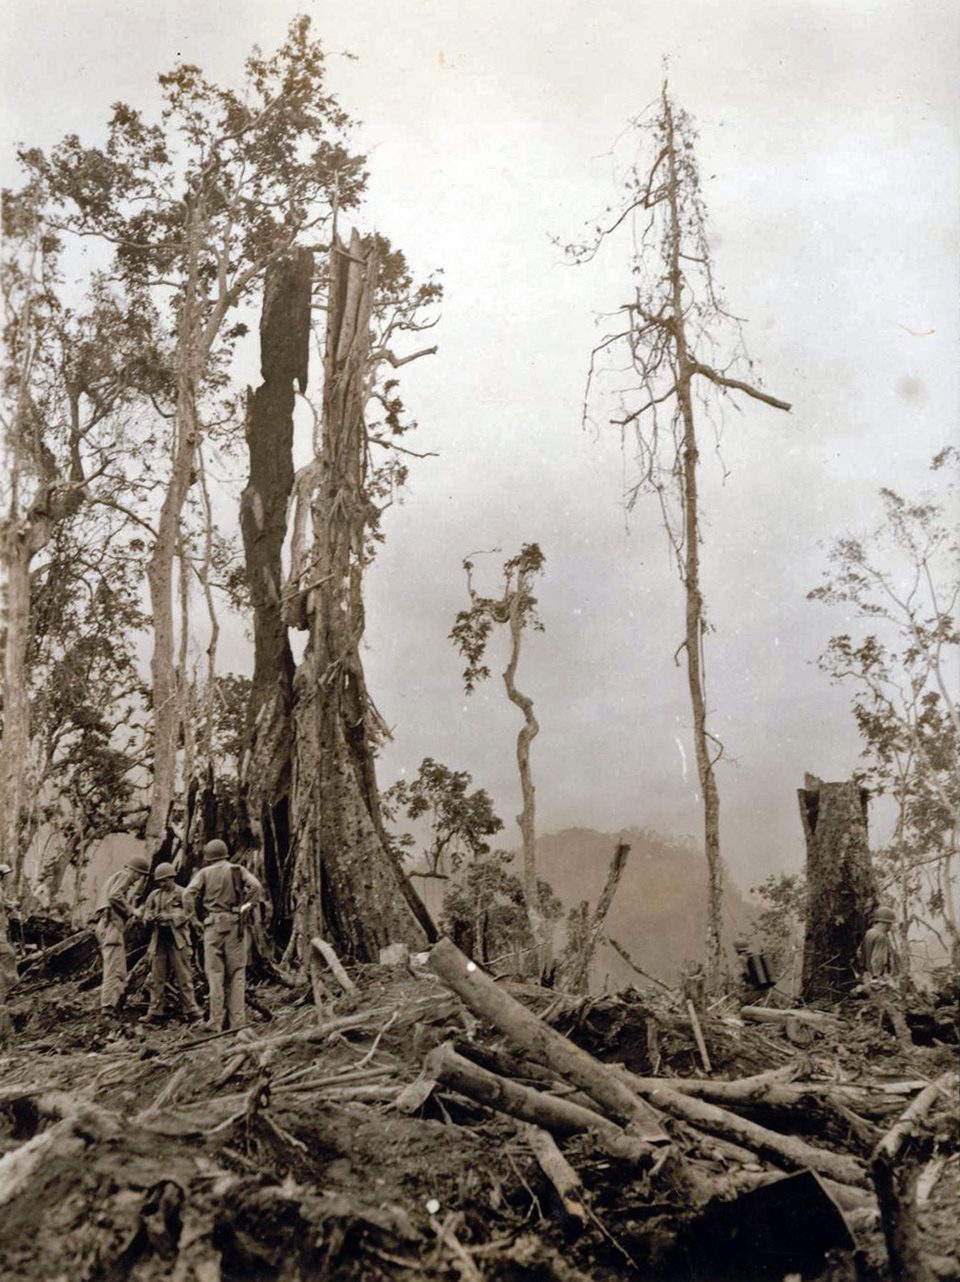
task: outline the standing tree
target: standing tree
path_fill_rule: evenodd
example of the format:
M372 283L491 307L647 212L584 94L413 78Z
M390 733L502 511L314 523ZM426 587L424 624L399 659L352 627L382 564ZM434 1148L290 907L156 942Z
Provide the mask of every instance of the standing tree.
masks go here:
M155 639L151 664L154 729L154 775L147 835L155 844L162 838L176 785L178 737L182 728L175 646L174 566L181 544L181 520L190 489L198 479L198 454L206 429L204 402L222 385L233 345L246 326L228 321L273 264L331 220L333 207L348 208L356 203L365 183L361 158L348 153L341 142L349 120L325 88L324 51L311 36L308 17L292 22L286 41L272 58L255 51L248 59L242 90L214 86L194 65L184 64L159 80L164 100L162 124L148 124L129 105L115 104L105 147L84 147L77 136L69 136L47 156L35 150L20 155L66 232L99 238L114 249L113 271L134 298L166 296L172 358L167 372L168 478L147 570Z
M348 247L335 234L329 256L322 404L317 420L315 455L296 478L290 576L284 592L288 620L308 632L307 646L293 683L295 731L290 811L290 845L285 875L292 891L293 942L305 964L310 960L310 941L319 933L358 960L375 960L381 947L393 941L419 946L436 932L383 828L375 770L376 748L386 730L367 691L360 652L365 623L362 579L379 537L382 507L389 503L392 486L404 479L395 438L406 429L392 379L381 384L378 373L385 362L394 367L435 351L434 347L399 357L390 346L396 337L424 328L419 312L440 295L432 282L414 288L403 257L378 236L363 238L354 230ZM368 418L369 402L376 401L386 410L379 425ZM374 447L387 449L387 463L378 466L373 461Z
M508 699L522 711L524 721L517 738L517 759L523 803L517 821L522 835L524 898L538 954L538 965L541 973L549 963L547 926L540 908L535 851L535 792L530 769L530 744L540 729L533 711L533 700L518 690L515 682L524 628L529 625L539 631L544 630L536 612L536 600L531 591L532 580L542 571L545 559L539 545L524 544L519 554L505 563L503 588L499 598L484 598L475 591L472 579L473 563L464 560L470 608L458 614L450 639L468 663L463 673L466 692L471 694L477 682L491 676L484 660L487 644L496 625L508 625L510 638L510 652L503 679Z
M464 860L477 861L490 853L489 837L503 828L502 820L495 814L490 796L482 787L470 792L471 776L466 771L454 771L430 758L424 758L415 777L411 782L399 780L382 795L382 807L385 819L392 820L403 810L410 822L427 821L430 829L430 840L424 851L424 868L410 869L409 876L444 879L457 872ZM395 839L401 848L409 849L416 843L409 833Z
M707 956L712 974L720 975L722 880L719 803L715 769L723 748L708 729L704 640L708 627L700 574L701 522L698 473L700 442L695 395L742 393L782 411L791 406L731 374L741 362L752 365L746 355L738 322L727 310L714 280L699 175L694 155L695 130L689 117L675 104L664 84L655 116L634 122L648 146L649 162L632 165L625 182L625 194L608 226L597 230L592 243L567 248L577 262L592 260L603 242L625 225L634 231L630 267L634 282L634 297L620 309L624 324L603 339L593 351L586 401L596 392L601 354L609 355L620 387L624 363L634 373L634 387L620 396L620 409L611 421L635 440L638 477L626 495L629 510L643 492L656 495L685 594L685 634L677 653L684 651L704 820L704 844L708 870ZM728 335L728 356L719 365L713 356Z
M874 791L892 796L897 810L892 840L880 853L879 870L886 892L898 898L900 937L906 961L912 927L930 929L942 939L955 967L960 959L954 865L960 821L960 694L957 677L960 638L955 611L960 594L960 542L941 501L929 497L912 503L888 488L881 491L885 520L869 537L846 536L833 545L824 583L809 594L810 599L843 606L864 624L859 635L834 635L819 662L833 681L853 687L853 707L867 763L866 781ZM934 458L933 469L951 478L946 491L953 491L958 453L950 448Z
M79 890L90 846L110 832L139 830L145 821L144 786L149 780L150 754L146 731L148 691L138 669L137 642L147 626L141 599L143 547L124 516L93 501L58 526L31 578L31 633L26 659L35 768L29 810L35 830L45 824L48 838L37 876L50 903L57 899L67 867L75 868Z
M10 358L4 375L2 419L6 452L4 512L0 522L0 563L5 581L5 623L3 655L3 735L0 744L0 856L20 872L25 847L22 830L27 796L37 801L44 779L35 772L27 787L31 758L31 676L27 659L38 651L34 608L39 588L67 594L86 593L95 606L106 566L123 567L127 554L133 564L130 529L139 519L124 504L137 484L137 465L127 458L130 436L126 413L134 401L153 342L153 314L149 305L135 310L102 280L96 278L80 312L67 307L61 301L60 242L44 214L42 185L36 182L17 194L3 193L4 254L2 268L5 340ZM47 621L75 657L78 653L69 636L71 613L64 606L61 617L49 612ZM64 710L63 692L53 703ZM89 551L99 536L100 553ZM87 521L85 533L76 528L83 518ZM44 748L51 763L49 739Z
M241 497L240 516L254 627L254 672L247 709L246 737L248 749L242 773L245 809L262 842L264 876L275 906L287 905L290 895L289 871L290 797L292 762L294 662L283 605L282 548L286 537L288 507L294 480L293 452L295 389L306 394L309 363L314 255L303 248L272 263L265 276L260 326L261 386L247 393L246 434L250 464L249 479Z

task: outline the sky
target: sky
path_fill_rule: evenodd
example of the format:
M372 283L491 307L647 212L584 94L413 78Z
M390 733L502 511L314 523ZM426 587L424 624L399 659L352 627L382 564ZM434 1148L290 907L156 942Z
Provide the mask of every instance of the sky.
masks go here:
M330 54L330 85L360 123L354 143L369 156L370 194L364 218L404 249L418 275L442 268L445 293L435 355L403 370L404 399L420 425L413 447L440 456L415 462L405 495L385 518L386 542L368 578L367 680L393 736L378 765L382 785L413 773L426 755L468 772L491 793L512 845L520 800L514 753L520 713L506 702L495 652L492 679L467 698L448 633L467 596L460 562L474 550L501 550L476 560L479 582L495 590L499 565L525 542L538 541L548 560L538 595L545 632L526 638L516 683L533 698L541 729L532 749L539 832L638 825L694 839L702 828L685 679L672 657L683 634L682 595L652 499L625 513L622 498L634 461L605 420L581 421L588 357L609 313L630 296L627 243L611 244L590 266L572 267L554 243L572 241L611 202L629 142L623 130L658 94L666 58L673 95L694 118L715 270L768 391L794 405L789 416L748 400L705 429L703 586L712 627L707 654L710 725L727 749L720 775L722 852L742 886L802 865L803 841L795 794L806 772L846 779L860 763L847 692L831 687L815 663L829 636L848 625L843 611L808 602L833 538L877 524L879 487L922 490L930 458L957 432L958 5L941 0L652 0L396 0L335 6L274 0L4 3L1 179L15 184L14 144L48 145L70 130L93 140L114 100L154 106L156 75L182 61L197 62L213 80L235 81L252 44L275 49L293 15L309 12ZM222 666L249 671L249 644L237 628L221 647Z

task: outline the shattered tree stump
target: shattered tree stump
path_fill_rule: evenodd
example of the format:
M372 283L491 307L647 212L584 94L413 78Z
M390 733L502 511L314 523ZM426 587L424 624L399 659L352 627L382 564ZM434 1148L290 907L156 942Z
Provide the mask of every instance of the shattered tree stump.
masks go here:
M858 982L860 969L859 952L877 898L869 851L867 825L868 792L853 781L827 783L808 773L798 795L807 851L807 913L803 963L802 994L805 1002L824 1001L833 1003L844 999Z

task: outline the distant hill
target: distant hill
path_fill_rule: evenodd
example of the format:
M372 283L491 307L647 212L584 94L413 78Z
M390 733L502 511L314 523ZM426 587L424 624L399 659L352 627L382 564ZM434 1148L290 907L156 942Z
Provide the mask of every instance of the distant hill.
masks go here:
M617 940L643 969L672 984L684 960L703 957L706 914L706 862L699 849L637 827L611 835L590 829L573 828L537 838L538 874L550 883L567 910L587 898L592 909L600 895L617 841L625 840L632 848L603 933ZM621 988L640 979L609 945L600 944L591 977L592 991ZM732 964L731 940L749 928L753 912L727 873L724 890L723 935ZM556 947L562 946L562 931L557 931Z

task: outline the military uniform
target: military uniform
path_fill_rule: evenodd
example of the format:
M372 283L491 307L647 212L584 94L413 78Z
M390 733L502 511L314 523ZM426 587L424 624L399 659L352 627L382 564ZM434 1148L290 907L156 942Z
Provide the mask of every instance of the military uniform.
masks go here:
M899 958L889 928L876 923L867 931L862 944L862 960L865 973L871 978L881 978L895 974L899 968Z
M212 1027L219 1030L224 1024L224 1001L230 1028L242 1027L245 1022L245 972L247 953L245 907L258 902L264 893L260 882L247 870L228 861L224 853L198 870L186 889L184 901L187 914L194 919L203 906L204 968L209 990L209 1020Z
M190 964L190 946L188 916L184 903L185 890L172 879L172 868L168 878L160 879L158 870L158 884L148 897L142 911L142 919L152 930L148 951L151 966L150 995L147 1018L151 1019L163 1013L165 988L168 977L172 977L178 989L186 1014L192 1018L199 1018L202 1014L196 1000Z
M127 966L124 936L126 926L135 913L133 896L142 883L143 873L138 868L129 866L113 874L106 884L95 914L95 932L100 946L103 970L100 997L100 1005L102 1013L110 1013L116 1010L126 984Z

